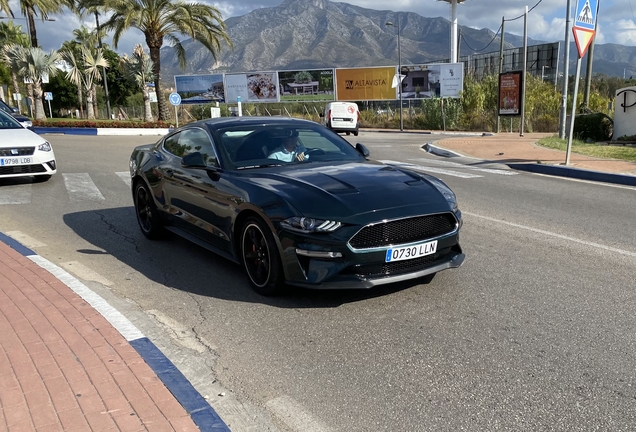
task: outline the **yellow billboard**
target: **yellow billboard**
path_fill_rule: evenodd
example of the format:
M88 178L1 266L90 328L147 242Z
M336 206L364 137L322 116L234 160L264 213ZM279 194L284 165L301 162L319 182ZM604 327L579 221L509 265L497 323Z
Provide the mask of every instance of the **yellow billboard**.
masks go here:
M396 74L396 67L351 68L335 69L336 93L336 100L342 101L345 100L353 101L360 100L395 100L397 97L397 89L392 87L393 79Z

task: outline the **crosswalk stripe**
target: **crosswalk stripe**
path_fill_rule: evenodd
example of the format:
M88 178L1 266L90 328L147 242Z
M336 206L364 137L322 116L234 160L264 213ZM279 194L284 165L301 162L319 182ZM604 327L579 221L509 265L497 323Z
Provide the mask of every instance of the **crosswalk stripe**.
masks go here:
M130 173L128 172L116 172L116 176L117 175L127 184L130 189L131 186L131 180Z
M473 174L465 172L460 172L439 168L437 168L401 162L388 160L381 160L380 162L391 165L400 166L414 170L427 172L439 174L444 174L457 177L464 178L478 178L483 176L477 174Z
M499 169L493 169L476 167L457 163L456 162L442 161L430 159L420 158L415 159L408 159L414 161L431 163L441 165L455 167L465 169L478 171L496 174L501 175L518 175L518 172Z
M9 186L3 186L0 190L0 205L7 204L27 204L31 202L32 190L32 184L21 184L23 185Z
M104 197L94 183L88 173L64 173L63 176L66 188L69 193L69 197L71 201L79 202L85 200L100 201L105 199Z

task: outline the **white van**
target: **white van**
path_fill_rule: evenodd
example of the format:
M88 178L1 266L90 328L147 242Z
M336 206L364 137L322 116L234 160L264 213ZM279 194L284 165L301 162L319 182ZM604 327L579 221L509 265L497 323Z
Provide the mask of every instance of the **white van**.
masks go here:
M331 102L326 104L325 111L321 116L323 119L323 124L337 133L344 132L348 135L352 133L357 137L359 128L360 116L359 108L356 103L348 102Z

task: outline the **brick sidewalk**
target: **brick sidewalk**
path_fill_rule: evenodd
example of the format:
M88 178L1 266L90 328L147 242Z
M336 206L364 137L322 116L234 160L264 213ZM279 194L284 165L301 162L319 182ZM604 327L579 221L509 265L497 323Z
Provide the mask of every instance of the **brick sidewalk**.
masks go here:
M0 429L10 432L27 431L101 431L199 431L191 417L135 349L100 313L53 275L0 240Z

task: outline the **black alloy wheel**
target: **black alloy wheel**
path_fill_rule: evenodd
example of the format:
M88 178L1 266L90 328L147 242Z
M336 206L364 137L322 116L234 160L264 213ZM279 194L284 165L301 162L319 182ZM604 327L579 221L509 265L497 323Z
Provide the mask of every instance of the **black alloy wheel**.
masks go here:
M154 202L150 191L146 184L141 181L135 187L134 203L138 222L143 234L150 239L156 239L161 237L162 231L162 227L159 214Z
M258 293L265 296L271 296L280 294L284 285L282 267L273 236L267 226L260 218L255 217L251 217L246 220L244 225L241 237L241 252L243 265L253 288Z

